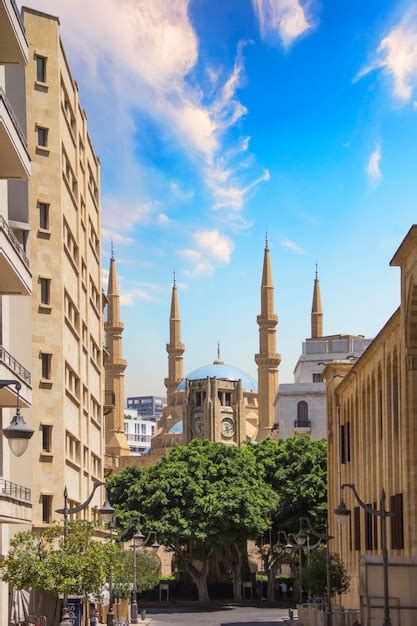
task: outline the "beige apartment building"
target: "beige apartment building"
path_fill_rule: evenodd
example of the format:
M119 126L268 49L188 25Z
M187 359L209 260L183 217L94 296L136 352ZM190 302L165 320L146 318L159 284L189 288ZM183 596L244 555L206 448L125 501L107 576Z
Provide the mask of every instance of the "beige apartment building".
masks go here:
M27 410L31 403L32 390L31 369L31 314L30 297L32 290L32 278L28 255L29 251L28 181L31 167L26 138L25 69L28 58L28 48L23 26L15 3L11 0L0 0L0 381L21 384L20 403L24 417L30 422ZM17 531L29 528L32 515L30 481L31 471L30 448L19 458L12 454L5 436L0 434L0 559L7 553L11 536ZM0 406L1 428L7 427L16 412L17 398L15 385L0 387ZM7 585L0 581L0 624L8 624L9 589Z
M389 559L389 601L393 625L412 626L417 620L416 584L415 579L417 569L417 226L413 225L390 263L401 270L401 304L355 364L345 360L336 361L326 366L324 374L327 383L329 512L330 534L334 536L331 549L340 555L351 578L350 591L341 599L344 606L361 608L361 623L366 625L383 622L382 603L381 531L379 519L362 509L350 490L344 488L343 499L351 513L346 525L338 527L334 511L341 499L340 487L342 483L354 484L361 499L366 504L379 508L382 488L386 493L386 508L394 514L387 522L387 543Z
M32 359L33 391L31 424L35 430L32 447L33 483L33 526L38 529L61 517L54 512L63 505L63 490L67 486L70 505L74 506L88 498L94 480L103 480L104 436L102 399L104 390L103 359L103 317L101 275L100 226L100 166L88 133L86 115L80 104L77 83L72 77L61 39L59 18L24 7L22 12L29 48L29 61L26 74L28 141L33 174L29 187L29 209L32 234L31 251L33 282L32 313ZM82 516L90 519L103 500L99 490Z

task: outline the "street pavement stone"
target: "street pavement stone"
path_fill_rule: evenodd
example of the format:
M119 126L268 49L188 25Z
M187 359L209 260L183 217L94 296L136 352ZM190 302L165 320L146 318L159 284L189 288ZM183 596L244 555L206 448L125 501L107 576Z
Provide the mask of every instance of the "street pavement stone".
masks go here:
M165 626L170 625L174 626L180 624L184 626L257 626L261 624L264 626L276 626L282 623L282 618L288 618L288 609L276 608L242 607L231 607L220 607L196 610L196 609L186 607L164 608L153 608L147 610L147 616L152 617L152 626Z

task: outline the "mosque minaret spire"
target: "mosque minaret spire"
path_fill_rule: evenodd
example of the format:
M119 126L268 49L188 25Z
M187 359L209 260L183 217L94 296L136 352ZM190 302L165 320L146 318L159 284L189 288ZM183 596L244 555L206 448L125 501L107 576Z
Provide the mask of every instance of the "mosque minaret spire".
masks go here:
M174 394L183 377L183 361L184 345L181 341L181 324L177 285L176 280L176 275L174 270L171 301L170 322L169 320L170 330L169 343L165 346L168 354L168 376L165 380L165 384L167 391L167 404L171 405Z
M313 295L311 317L311 338L318 338L323 336L323 314L320 288L320 284L318 276L318 272L317 263L316 264L315 277L314 282Z
M276 327L278 320L274 307L274 290L268 237L266 233L261 288L261 312L256 319L259 326L259 353L254 357L258 367L258 417L259 421L258 440L262 440L270 436L271 430L274 423L274 401L278 383L278 369L281 359L280 355L276 352Z

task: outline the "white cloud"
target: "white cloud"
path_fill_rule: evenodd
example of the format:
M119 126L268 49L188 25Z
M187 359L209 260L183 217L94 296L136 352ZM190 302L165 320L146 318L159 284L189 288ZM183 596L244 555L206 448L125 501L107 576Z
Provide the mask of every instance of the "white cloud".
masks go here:
M179 182L175 181L171 181L169 186L170 192L174 195L176 199L180 200L182 202L188 202L192 200L194 196L194 191L191 189L185 189Z
M168 141L175 140L192 160L212 192L216 208L232 220L239 222L238 213L242 210L245 193L239 194L239 189L254 188L255 183L239 179L237 163L224 163L226 149L224 133L248 112L235 95L242 82L243 67L242 44L238 48L235 64L230 74L223 79L217 78L217 84L207 95L196 82L194 70L198 63L199 41L188 13L190 0L89 0L61 0L58 8L56 0L28 0L32 6L53 14L59 12L66 46L69 50L75 74L81 76L82 85L89 96L94 117L100 120L99 126L103 137L101 147L117 165L119 179L120 195L124 198L138 198L137 172L135 112L140 110L153 117L160 126L162 136ZM227 172L224 182L216 179L216 185L212 185L212 176L219 167ZM224 198L221 207L217 200L219 194ZM125 181L131 188L128 192L123 185ZM129 201L126 211L134 210ZM135 222L131 222L129 227L133 230ZM125 202L118 202L122 209ZM143 178L147 185L146 172ZM112 133L107 132L111 124Z
M307 10L302 4L300 0L252 0L253 7L259 23L261 35L264 39L269 37L273 39L279 38L284 46L289 47L293 42L297 38L307 31L312 28L313 24L311 17L307 15Z
M298 254L305 254L305 250L297 244L294 242L288 239L283 239L281 242L282 247L286 249L288 249Z
M198 262L193 269L189 270L185 270L185 275L192 278L196 278L207 277L213 275L214 271L214 266L207 262Z
M193 235L193 237L201 253L205 254L217 261L223 263L229 263L233 248L233 243L227 236L223 235L216 229L204 229L196 231Z
M102 227L102 240L109 241L113 240L113 242L123 245L129 245L135 242L133 238L111 230Z
M166 214L162 213L159 213L156 219L157 224L164 227L169 225L173 222L172 221Z
M412 9L408 10L399 23L393 28L388 33L381 41L377 49L374 61L359 72L354 80L357 80L368 73L377 69L381 69L388 73L392 79L393 83L393 93L396 98L405 101L409 101L413 95L417 82L417 8L413 7Z
M382 156L381 150L381 146L377 145L374 150L371 154L368 161L365 170L371 183L376 186L380 182L382 175L380 167L381 156Z
M109 239L113 237L114 241L123 244L128 244L135 241L125 233L131 232L138 224L144 224L148 223L151 217L159 209L159 203L148 201L134 202L115 197L108 196L103 199L103 226L102 230L104 238Z
M145 291L140 289L133 289L126 291L122 291L120 295L120 305L127 307L132 307L135 305L135 301L138 299L146 301L153 301L154 299L152 295Z
M109 275L109 270L106 268L102 267L101 269L102 281L102 286L105 291L107 291Z
M201 256L200 252L197 251L193 249L181 249L183 250L179 250L179 253L186 258L191 259L199 259Z

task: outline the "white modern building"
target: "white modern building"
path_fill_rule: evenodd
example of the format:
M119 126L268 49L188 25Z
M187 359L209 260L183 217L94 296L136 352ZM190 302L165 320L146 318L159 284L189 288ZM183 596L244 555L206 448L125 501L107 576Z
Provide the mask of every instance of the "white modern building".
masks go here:
M326 365L331 362L348 359L354 361L360 357L372 340L360 335L323 335L323 316L319 280L316 272L313 295L313 303L311 317L312 336L303 342L302 353L298 360L294 370L294 382L289 384L280 384L278 390L275 401L275 422L280 438L284 439L295 436L307 435L314 439L327 438L326 384L323 382L322 373Z
M151 441L156 429L156 418L139 415L137 411L133 409L125 409L124 414L124 423L125 433L130 449L131 456L139 456L148 453L151 447Z

